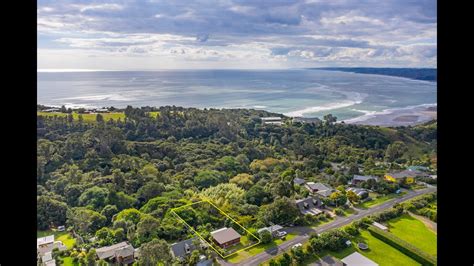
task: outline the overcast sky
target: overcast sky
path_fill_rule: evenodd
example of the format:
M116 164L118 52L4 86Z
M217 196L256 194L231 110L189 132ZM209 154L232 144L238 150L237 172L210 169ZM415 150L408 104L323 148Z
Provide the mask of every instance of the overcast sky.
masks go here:
M263 69L340 66L436 67L437 55L437 11L436 0L369 0L365 1L319 0L203 0L95 1L47 1L39 0L37 13L38 31L38 69L86 69L131 70L212 68L259 68Z

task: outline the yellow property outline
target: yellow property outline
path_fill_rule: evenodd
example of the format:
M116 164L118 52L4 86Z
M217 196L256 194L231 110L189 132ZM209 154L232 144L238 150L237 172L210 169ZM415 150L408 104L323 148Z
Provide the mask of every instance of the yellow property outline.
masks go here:
M171 213L172 213L182 222L190 229L202 240L208 244L216 253L224 259L236 254L240 252L255 246L261 243L261 240L253 234L227 214L211 202L208 200L202 200L197 202L196 202L175 208L171 209ZM174 211L197 204L202 203L205 202L209 204L215 208L222 214L228 218L236 224L242 228L249 234L258 240L258 242L254 244L236 251L232 253L225 256L219 252L215 247L204 238L191 226Z

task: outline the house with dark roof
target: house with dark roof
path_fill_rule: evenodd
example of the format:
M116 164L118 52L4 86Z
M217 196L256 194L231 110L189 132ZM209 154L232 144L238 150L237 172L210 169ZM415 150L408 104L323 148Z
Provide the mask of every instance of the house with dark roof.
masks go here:
M369 196L369 192L365 189L361 188L357 188L351 187L349 188L347 188L346 191L350 191L354 192L357 196L359 196L360 199L364 199L368 197Z
M223 227L223 228L214 231L210 233L213 241L217 245L222 248L226 248L237 244L241 242L240 241L241 236L237 231L232 228Z
M113 263L126 265L134 263L134 257L135 249L128 242L124 241L110 246L103 247L96 249L96 252L98 259L102 259Z
M372 180L377 181L378 178L374 176L372 176L354 175L352 180L351 183L353 185L357 185L361 183L362 182L367 182L368 180Z
M199 249L199 245L202 245L201 241L198 237L194 237L194 238L187 239L183 241L175 243L170 246L171 253L173 257L180 259L178 260L182 260L184 259L194 251L194 250Z
M293 183L294 181L294 184L300 185L300 186L305 184L306 182L307 181L301 178L294 178Z
M323 204L320 199L311 197L306 197L308 198L297 200L295 200L295 203L301 214L306 215L304 214L317 215L323 213L323 210L319 209L323 207Z
M428 177L430 176L426 173L418 171L403 170L403 171L388 173L384 175L385 180L393 182L401 182L402 180L406 180L406 183L410 184L415 182L415 178L418 177Z
M329 197L334 191L334 189L329 186L322 183L308 182L305 185L306 189L311 193L313 194L317 194L323 197Z

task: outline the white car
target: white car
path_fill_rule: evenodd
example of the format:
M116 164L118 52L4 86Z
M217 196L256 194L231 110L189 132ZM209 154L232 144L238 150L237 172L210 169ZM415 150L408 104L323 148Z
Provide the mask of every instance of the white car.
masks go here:
M285 231L278 231L276 235L278 236L276 237L283 237L287 235L287 232Z
M298 243L294 245L293 244L292 248L295 249L299 247L302 247L302 244L300 243Z

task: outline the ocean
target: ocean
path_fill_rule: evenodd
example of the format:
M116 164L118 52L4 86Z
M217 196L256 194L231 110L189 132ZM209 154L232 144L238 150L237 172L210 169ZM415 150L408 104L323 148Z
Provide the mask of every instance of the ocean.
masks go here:
M383 117L397 118L395 114L411 115L415 112L419 117L407 124L431 119L429 116L420 115L420 111L424 111L428 106L437 106L437 83L397 77L322 70L293 69L295 70L174 70L152 71L108 71L86 72L38 72L38 104L53 106L80 107L125 107L130 104L135 107L146 106L161 106L170 105L201 108L246 108L261 109L284 114L288 116L321 117L330 113L336 116L339 121L343 120L355 123L382 124Z

